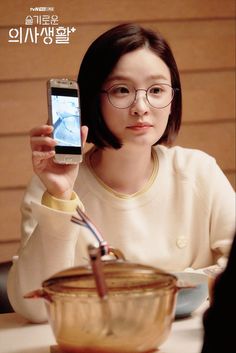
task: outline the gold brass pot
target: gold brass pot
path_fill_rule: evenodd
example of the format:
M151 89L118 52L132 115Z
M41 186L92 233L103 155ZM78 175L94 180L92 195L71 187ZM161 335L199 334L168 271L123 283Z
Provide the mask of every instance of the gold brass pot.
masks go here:
M176 296L178 288L177 283L177 278L173 275L152 267L123 261L103 261L103 269L108 290L108 297L103 299L98 296L93 274L90 267L76 267L60 272L43 282L42 288L25 296L29 298L36 297L45 299L49 321L59 346L64 352L73 353L118 353L153 352L165 341L169 334L175 311Z

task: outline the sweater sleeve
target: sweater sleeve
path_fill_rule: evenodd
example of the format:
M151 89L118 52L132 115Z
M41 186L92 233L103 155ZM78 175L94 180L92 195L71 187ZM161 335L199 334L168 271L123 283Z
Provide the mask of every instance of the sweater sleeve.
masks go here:
M187 150L185 155L181 153L178 161L181 172L186 180L191 182L190 184L193 189L192 208L189 208L190 212L188 218L195 222L190 224L194 233L192 253L193 254L192 261L185 270L196 270L200 272L211 266L219 266L220 269L225 267L231 246L235 233L235 204L235 193L230 183L216 162L216 160L202 151ZM185 192L191 194L190 190L186 189ZM186 157L180 160L183 156Z
M212 167L210 175L209 184L209 189L211 189L211 206L210 229L210 237L211 247L219 264L224 263L223 257L228 257L229 253L235 233L235 193L231 185L226 177L222 171L214 161Z
M33 299L24 299L24 295L33 290L40 288L42 281L49 277L53 274L65 268L73 266L75 261L75 250L78 236L80 231L80 227L70 221L73 212L67 212L56 210L41 204L41 199L45 190L38 180L34 178L27 190L22 205L22 238L20 247L17 255L13 257L13 265L10 271L8 281L8 293L10 301L15 311L34 322L42 322L47 320L46 310L42 299L35 300Z
M208 157L204 165L204 171L199 174L196 182L198 191L201 196L199 200L203 211L203 216L206 218L207 222L209 238L209 244L212 255L213 263L209 266L215 265L220 271L226 266L229 253L235 233L235 193L230 183L216 162L214 158ZM201 270L206 270L207 267L198 269Z

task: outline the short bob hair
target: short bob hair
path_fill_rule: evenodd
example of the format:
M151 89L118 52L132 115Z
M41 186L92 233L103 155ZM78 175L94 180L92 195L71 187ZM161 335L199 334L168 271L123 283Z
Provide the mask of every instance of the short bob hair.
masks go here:
M119 25L109 30L98 37L90 46L85 54L81 64L78 76L78 82L80 90L81 110L81 116L82 124L88 126L89 130L87 141L101 148L108 147L112 147L118 149L122 146L122 142L109 130L104 121L100 107L100 92L105 81L121 57L125 54L144 47L148 48L164 61L170 70L172 87L178 89L171 104L171 111L166 129L163 135L155 144L164 144L171 146L177 135L181 124L182 102L181 91L181 87L178 69L172 52L168 44L162 36L148 29L146 29L136 24L128 23Z

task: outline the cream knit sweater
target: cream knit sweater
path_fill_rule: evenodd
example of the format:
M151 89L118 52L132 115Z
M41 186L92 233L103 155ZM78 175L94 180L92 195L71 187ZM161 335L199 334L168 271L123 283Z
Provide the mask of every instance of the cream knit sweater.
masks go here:
M89 164L89 152L82 163L75 187L75 191L84 205L86 212L96 225L109 244L122 250L128 260L158 267L168 271L180 271L190 267L194 269L204 268L213 264L223 255L227 255L235 232L235 194L230 184L212 157L200 151L177 147L167 148L163 146L156 146L154 152L158 159L159 164L145 188L132 196L118 194L103 184L94 174ZM13 266L9 276L8 289L10 300L15 310L33 321L40 322L46 320L46 314L42 300L27 300L22 297L25 293L40 287L42 281L56 272L68 267L87 263L87 243L97 243L87 229L70 222L72 212L59 211L41 204L42 196L45 190L38 178L34 177L28 187L22 206L22 242L18 253L13 260Z

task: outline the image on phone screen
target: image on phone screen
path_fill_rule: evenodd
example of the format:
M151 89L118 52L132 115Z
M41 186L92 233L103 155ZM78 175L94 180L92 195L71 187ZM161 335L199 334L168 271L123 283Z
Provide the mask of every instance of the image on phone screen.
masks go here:
M68 89L64 89L63 92L59 92L60 95L55 92L53 92L54 90L59 91L56 89L52 89L51 101L52 111L52 120L54 128L54 132L53 134L58 143L58 146L68 146L81 147L80 120L80 111L78 105L78 99L76 90ZM73 92L75 96L72 96Z

